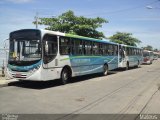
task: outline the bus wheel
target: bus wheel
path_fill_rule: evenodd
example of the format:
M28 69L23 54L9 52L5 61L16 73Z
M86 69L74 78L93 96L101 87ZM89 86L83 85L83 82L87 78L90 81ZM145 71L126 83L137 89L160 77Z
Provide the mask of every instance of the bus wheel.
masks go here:
M105 77L108 73L108 66L105 64L103 67L103 74Z
M137 68L140 68L140 63L138 59L138 63Z
M127 62L126 65L126 70L129 70L129 62Z
M69 81L70 75L70 70L66 68L63 68L63 69L61 73L61 84L64 85Z

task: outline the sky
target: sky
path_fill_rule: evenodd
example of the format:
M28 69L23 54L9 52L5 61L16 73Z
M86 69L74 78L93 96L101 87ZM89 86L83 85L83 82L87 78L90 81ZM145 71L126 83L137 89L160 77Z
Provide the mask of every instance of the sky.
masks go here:
M80 16L90 17L92 18L96 17L100 17L104 18L110 22L103 24L103 27L98 29L104 33L106 37L110 37L117 32L127 32L132 33L134 37L142 41L143 42L137 46L141 47L150 45L154 48L160 49L160 0L104 0L0 0L0 29L1 27L0 34L0 48L4 46L4 40L8 38L10 32L20 29L31 28L36 28L32 23L37 11L39 17L46 17L57 16L64 12L70 10L74 11L75 15ZM152 6L153 9L147 9L146 6ZM39 26L42 30L46 26Z

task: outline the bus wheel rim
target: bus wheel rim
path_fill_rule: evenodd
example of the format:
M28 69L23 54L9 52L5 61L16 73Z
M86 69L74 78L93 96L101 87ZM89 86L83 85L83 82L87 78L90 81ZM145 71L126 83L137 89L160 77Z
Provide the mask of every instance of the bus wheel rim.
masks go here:
M63 76L63 80L65 80L65 82L68 78L68 72L65 70L64 69Z
M104 66L104 75L107 75L108 71L108 68L105 64Z

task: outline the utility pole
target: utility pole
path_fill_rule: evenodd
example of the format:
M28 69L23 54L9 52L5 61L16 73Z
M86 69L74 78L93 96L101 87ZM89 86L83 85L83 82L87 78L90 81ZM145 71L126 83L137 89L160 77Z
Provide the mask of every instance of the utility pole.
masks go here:
M36 12L35 20L36 24L36 29L38 29L38 18L39 20L38 16L38 12Z

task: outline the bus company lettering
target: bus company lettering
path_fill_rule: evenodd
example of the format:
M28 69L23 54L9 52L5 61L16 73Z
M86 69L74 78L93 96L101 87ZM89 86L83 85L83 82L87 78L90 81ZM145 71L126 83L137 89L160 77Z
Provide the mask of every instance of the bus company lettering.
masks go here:
M74 62L76 64L80 64L89 63L90 61L90 59L73 59L72 62Z

